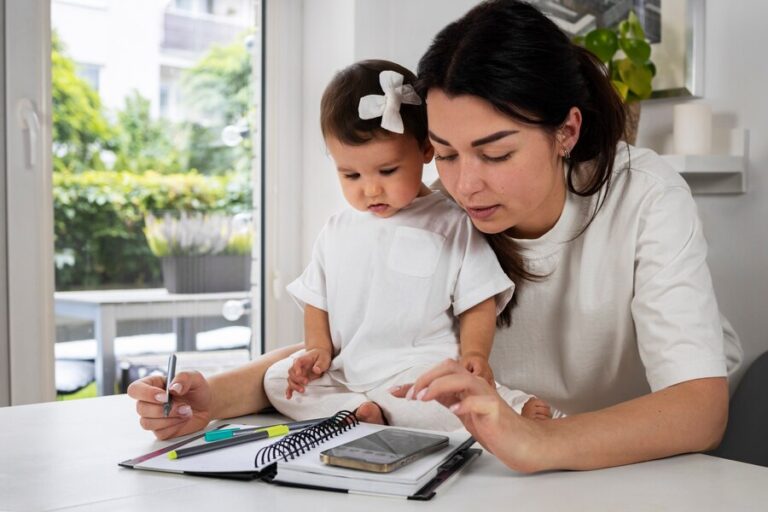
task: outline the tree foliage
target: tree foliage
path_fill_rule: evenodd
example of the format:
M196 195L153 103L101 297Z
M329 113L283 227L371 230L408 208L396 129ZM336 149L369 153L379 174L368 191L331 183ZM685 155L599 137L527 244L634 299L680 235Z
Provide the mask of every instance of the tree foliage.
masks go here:
M247 33L229 45L212 47L195 66L185 71L182 80L182 88L185 107L191 114L187 129L187 134L189 141L189 165L212 174L226 172L230 170L245 172L249 169L252 145L247 134L240 144L234 147L225 146L221 141L221 133L225 126L239 123L249 119L252 92L251 77L252 68Z
M75 63L63 53L63 46L55 31L52 35L52 50L51 61L52 65L53 141L53 152L54 168L58 170L69 169L75 171L81 171L87 169L105 169L104 164L101 159L101 152L106 149L112 149L115 133L114 129L105 117L99 96L85 80L77 76Z
M180 130L164 119L152 119L150 112L150 101L134 90L125 100L125 107L117 113L117 134L115 148L115 160L113 168L120 171L143 172L149 170L165 173L179 173L187 169L188 153L185 149L186 143Z

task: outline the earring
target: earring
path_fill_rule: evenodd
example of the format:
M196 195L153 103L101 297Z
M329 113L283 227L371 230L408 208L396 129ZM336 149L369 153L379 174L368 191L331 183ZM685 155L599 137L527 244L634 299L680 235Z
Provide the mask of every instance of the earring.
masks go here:
M563 148L563 155L562 155L565 160L570 160L571 158L570 152L568 148L564 147Z

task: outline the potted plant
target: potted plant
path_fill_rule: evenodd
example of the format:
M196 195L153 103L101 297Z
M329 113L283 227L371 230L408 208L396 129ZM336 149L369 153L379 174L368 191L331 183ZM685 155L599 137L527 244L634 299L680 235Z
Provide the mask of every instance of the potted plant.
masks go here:
M250 218L247 214L229 215L218 213L195 213L181 212L177 214L166 213L160 218L150 214L145 219L144 233L152 253L161 259L164 285L170 293L206 293L247 290L250 284L251 253L252 235Z
M575 42L583 46L605 64L608 76L617 92L627 106L628 117L625 132L625 138L631 145L635 142L640 111L639 101L650 97L652 92L652 81L657 69L651 60L651 46L646 39L643 27L634 11L630 11L628 17L615 28L595 28L582 37L575 38Z

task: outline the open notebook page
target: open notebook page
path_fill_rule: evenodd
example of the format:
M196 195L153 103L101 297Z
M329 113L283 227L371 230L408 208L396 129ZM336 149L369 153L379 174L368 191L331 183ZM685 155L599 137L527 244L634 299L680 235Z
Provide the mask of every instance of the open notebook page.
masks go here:
M165 453L134 466L138 469L148 469L175 472L198 472L217 473L253 471L257 469L254 464L255 456L259 449L280 440L282 438L273 438L260 440L224 448L201 454L181 458L173 460L169 459ZM207 443L201 438L182 446L180 449ZM253 425L230 424L225 428L252 428Z

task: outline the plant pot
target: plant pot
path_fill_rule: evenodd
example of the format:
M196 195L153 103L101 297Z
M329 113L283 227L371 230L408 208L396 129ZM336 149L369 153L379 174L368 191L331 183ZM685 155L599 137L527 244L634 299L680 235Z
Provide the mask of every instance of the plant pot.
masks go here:
M170 293L208 293L249 290L250 285L251 255L222 255L201 255L171 256L161 258L164 285Z
M638 131L641 109L639 100L626 104L626 115L624 135L623 139L628 143L635 146Z

